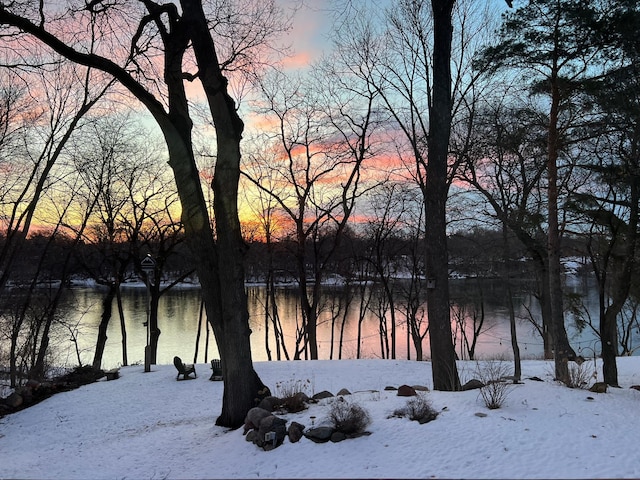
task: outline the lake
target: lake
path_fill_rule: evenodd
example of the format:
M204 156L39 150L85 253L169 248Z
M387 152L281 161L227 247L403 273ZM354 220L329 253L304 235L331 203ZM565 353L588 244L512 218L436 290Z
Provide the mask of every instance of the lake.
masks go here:
M158 363L169 364L176 354L186 362L193 362L200 314L200 288L173 288L161 297L159 307L159 326L162 332L159 340ZM483 291L485 323L476 348L476 358L500 357L512 358L509 329L508 312L504 303L505 292L491 281L483 281ZM65 298L63 309L68 324L77 325L78 346L83 363L91 363L101 314L101 301L105 291L98 288L74 287ZM128 359L130 364L143 362L146 342L146 288L142 287L123 287L123 299L128 341ZM528 321L522 320L530 313L538 314L537 302L526 294L518 294L515 299L518 322L518 337L522 358L541 358L543 354L542 341ZM265 288L261 286L248 286L248 292L253 360L258 361L268 360L266 345L264 312ZM278 304L285 341L289 354L293 357L297 322L300 318L295 289L282 287L278 291ZM379 317L368 310L362 323L361 358L383 358ZM103 360L103 368L112 368L122 363L122 349L119 320L114 302L114 314L108 329L108 339ZM339 326L335 328L335 339L332 352L330 311L324 310L318 328L318 346L320 359L338 358L338 344ZM358 300L356 299L346 318L343 337L342 359L356 358L357 346ZM59 329L52 342L56 349L55 364L77 365L75 347L68 329ZM472 302L463 300L471 281L456 281L451 283L453 310L466 318L465 330L471 332ZM592 356L592 348L599 349L592 331L577 332L568 318L567 327L573 347L585 356ZM397 316L396 359L416 358L413 344L408 345L407 330L401 314ZM206 346L206 333L203 327L198 347L198 362L205 362L205 348L208 361L219 357L213 335ZM597 300L592 289L577 281L572 290L585 290L588 310L597 313ZM339 295L341 287L331 287L325 291L325 300L330 303ZM269 347L273 359L277 359L272 325L269 329ZM456 351L460 358L468 358L458 333L456 343ZM429 342L427 336L423 341L425 357L429 355ZM452 318L453 330L460 332L460 327Z

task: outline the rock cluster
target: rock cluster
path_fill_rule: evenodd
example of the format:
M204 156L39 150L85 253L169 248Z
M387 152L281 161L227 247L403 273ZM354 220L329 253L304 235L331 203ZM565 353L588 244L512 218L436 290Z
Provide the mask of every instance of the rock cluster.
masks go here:
M89 366L84 367L78 367L65 375L46 382L39 382L34 380L30 380L24 385L17 388L7 397L0 400L0 416L18 411L36 404L57 393L72 390L88 383L92 383L106 375L100 370L95 370Z
M370 435L372 432L365 432L349 434L346 434L330 426L317 426L319 427L312 428L304 432L304 436L315 443L325 443L330 441L336 443L347 439Z
M294 443L302 437L303 426L293 421L288 431L286 425L287 421L272 414L271 412L256 406L249 411L245 419L244 430L244 434L246 434L246 440L251 442L267 451L275 449L283 443L286 436Z

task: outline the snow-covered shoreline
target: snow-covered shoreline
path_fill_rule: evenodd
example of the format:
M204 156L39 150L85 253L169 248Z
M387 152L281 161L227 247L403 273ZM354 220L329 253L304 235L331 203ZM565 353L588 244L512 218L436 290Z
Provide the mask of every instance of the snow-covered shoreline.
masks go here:
M524 384L515 386L502 409L487 410L477 392L428 392L433 407L441 412L436 420L423 425L404 418L390 418L393 411L408 401L383 388L405 384L431 385L430 363L395 360L371 360L259 362L254 365L262 379L273 391L278 383L302 380L314 391L350 389L352 399L368 410L373 420L369 428L371 435L338 443L316 444L304 438L297 444L287 442L269 453L244 440L242 429L231 431L215 426L215 418L219 414L223 383L209 381L209 365L197 365L198 379L176 382L174 365L154 366L151 373L144 373L142 365L122 368L120 380L102 381L51 397L40 404L0 419L0 478L430 478L640 478L640 464L637 460L640 393L628 387L640 383L640 357L619 358L620 388L601 394L563 387L551 379L552 364L545 361L523 361ZM298 414L281 415L289 422L296 421L310 427L312 415L320 422L329 408L327 399ZM474 376L475 362L459 362L463 380ZM545 382L525 380L536 375Z

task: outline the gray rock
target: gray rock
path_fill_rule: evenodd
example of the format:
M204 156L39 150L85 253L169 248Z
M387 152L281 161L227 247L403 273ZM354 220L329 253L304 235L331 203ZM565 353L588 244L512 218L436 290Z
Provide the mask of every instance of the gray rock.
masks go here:
M286 435L287 435L286 420L272 415L262 419L258 431L258 438L262 441L262 445L265 450L271 450L282 444Z
M344 388L337 393L337 396L344 396L351 395L351 393L348 389Z
M423 417L419 419L418 420L419 424L424 424L432 421L436 419L438 414L435 412L430 412Z
M463 391L468 391L470 390L483 388L485 386L484 383L479 380L475 379L472 379L463 385L462 388Z
M317 443L324 443L330 441L331 437L335 430L331 427L321 426L304 431L304 436L309 439Z
M272 396L268 396L261 400L257 408L261 408L267 411L272 412L280 406L282 402L278 397Z
M387 386L383 389L386 391L393 391L397 390L397 388L393 386Z
M347 435L342 432L337 431L333 433L330 438L331 442L336 443L340 442L346 439L347 437Z
M330 392L325 390L325 391L320 392L315 394L312 398L315 400L319 400L329 398L331 398L335 396Z
M244 430L245 435L249 430L254 429L258 429L260 425L261 420L267 417L272 415L270 411L257 407L253 407L255 408L250 409L245 419Z
M487 414L482 412L479 412L475 413L475 416L482 418L488 417L487 416Z
M429 388L425 386L421 385L413 385L414 390L419 391L425 392L429 392Z
M288 432L289 441L292 443L297 443L302 437L305 426L299 423L294 421L289 427Z

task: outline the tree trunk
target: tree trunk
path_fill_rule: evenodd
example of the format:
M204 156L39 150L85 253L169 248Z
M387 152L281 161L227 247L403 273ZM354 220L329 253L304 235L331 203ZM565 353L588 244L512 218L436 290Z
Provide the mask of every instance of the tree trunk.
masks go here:
M107 330L112 314L112 306L116 293L116 287L115 283L110 283L106 295L103 300L102 305L102 314L100 323L98 329L98 333L92 366L96 370L101 369L103 355L107 340Z
M122 365L127 367L128 363L127 336L126 325L122 300L122 296L120 287L120 283L118 280L116 287L116 295L117 305L120 323L121 336L122 352Z
M426 271L429 283L427 298L432 364L433 385L435 390L453 391L461 388L455 358L450 319L448 268L448 257L446 237L446 222L445 211L448 192L447 172L448 160L448 149L451 125L451 84L450 61L453 28L451 19L454 0L431 0L434 22L433 75L433 97L429 115L428 160L426 171L426 182L424 186L426 231Z
M513 299L513 294L511 288L511 270L512 266L511 261L511 255L507 231L507 226L504 222L502 225L502 234L504 254L506 267L506 271L503 277L505 284L507 295L507 303L509 315L511 345L514 356L514 381L518 383L521 379L521 360L519 347L517 337L517 333L515 311Z
M150 336L149 340L150 356L150 364L155 365L157 364L157 355L159 339L161 334L158 317L160 294L160 288L158 280L154 285L149 286L150 295L149 318L149 328Z
M547 163L548 183L548 257L549 291L552 332L554 351L555 374L556 379L566 384L570 384L568 361L575 359L575 353L569 344L564 322L561 274L561 265L560 258L561 254L560 235L558 216L558 191L557 166L559 143L558 122L560 103L559 79L552 73L551 83L552 93L551 97L552 101L549 118ZM552 72L556 72L558 68L554 68Z
M201 1L197 0L181 0L183 18L188 26L195 56L199 69L199 77L204 90L215 127L217 144L217 160L215 168L213 183L217 241L217 253L213 244L204 199L200 190L198 205L200 212L197 216L202 224L195 227L201 236L200 243L208 246L207 250L216 260L217 280L206 274L206 286L217 294L207 295L209 304L219 308L208 308L207 312L216 336L222 360L224 384L223 405L221 414L216 423L223 426L237 427L243 424L247 411L255 405L255 399L268 391L254 370L251 356L249 318L245 288L244 257L246 246L242 238L238 213L237 201L241 154L240 146L244 125L237 113L234 102L227 92L227 80L222 74ZM193 175L191 181L200 181L192 158Z

